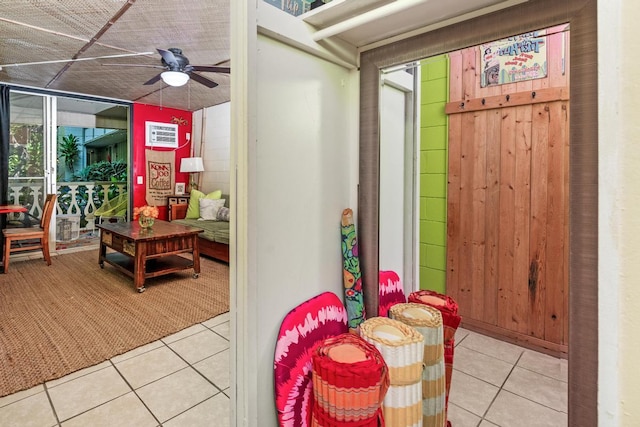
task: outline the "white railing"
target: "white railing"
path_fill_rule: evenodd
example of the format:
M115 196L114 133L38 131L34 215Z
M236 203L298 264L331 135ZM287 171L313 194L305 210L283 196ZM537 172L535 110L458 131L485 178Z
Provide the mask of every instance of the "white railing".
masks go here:
M109 181L95 181L93 182L58 182L56 188L57 197L56 215L80 215L80 230L95 230L95 217L94 212L110 199L126 192L127 183L122 181L113 182ZM28 207L28 214L32 219L41 217L44 200L44 179L9 178L9 189L8 200L9 204L16 204ZM12 214L6 219L21 221L25 219L26 214Z

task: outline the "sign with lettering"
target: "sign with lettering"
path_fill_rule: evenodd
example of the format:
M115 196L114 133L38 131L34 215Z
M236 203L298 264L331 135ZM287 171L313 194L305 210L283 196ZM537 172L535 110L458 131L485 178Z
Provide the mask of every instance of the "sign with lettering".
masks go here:
M146 198L147 204L154 206L166 204L166 197L173 194L175 182L175 151L161 151L145 149L147 178L146 181Z
M546 30L540 30L507 38L486 44L480 45L482 70L481 75L481 87L504 84L547 77L547 69Z

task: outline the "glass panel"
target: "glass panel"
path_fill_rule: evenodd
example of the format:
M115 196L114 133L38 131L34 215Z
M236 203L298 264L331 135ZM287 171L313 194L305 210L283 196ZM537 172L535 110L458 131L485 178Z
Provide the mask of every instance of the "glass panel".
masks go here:
M380 94L380 141L379 258L379 270L384 271L394 271L398 275L407 295L413 291L415 280L414 268L417 264L415 258L415 201L414 193L415 185L415 131L416 74L417 70L411 64L399 68L382 71Z
M71 240L83 239L95 236L95 225L100 207L112 200L127 193L128 184L129 120L129 106L92 100L64 97L58 97L57 101L55 139L56 137L57 161L58 217L64 220L79 222L79 231ZM127 207L117 218L126 218ZM62 242L70 241L64 235L57 239Z
M45 157L46 153L45 134L45 117L44 112L45 98L42 96L12 92L10 96L10 109L11 113L9 159L8 172L9 177L8 196L9 203L23 205L29 209L28 214L12 214L7 219L10 225L15 222L28 223L41 217L45 194Z

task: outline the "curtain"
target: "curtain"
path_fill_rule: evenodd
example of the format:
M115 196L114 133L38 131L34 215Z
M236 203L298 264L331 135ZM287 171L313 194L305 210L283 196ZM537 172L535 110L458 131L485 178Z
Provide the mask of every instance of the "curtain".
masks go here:
M10 88L6 85L0 85L0 170L4 172L0 172L0 204L5 204L9 201L7 199L8 189L8 163L10 140ZM6 215L0 215L0 229L4 229L6 225ZM0 239L0 254L2 254L4 249L4 239Z

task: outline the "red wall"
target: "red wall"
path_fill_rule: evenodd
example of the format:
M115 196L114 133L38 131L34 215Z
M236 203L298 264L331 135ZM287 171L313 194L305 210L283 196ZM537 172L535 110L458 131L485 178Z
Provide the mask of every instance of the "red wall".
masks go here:
M163 151L175 151L176 156L175 161L176 172L175 181L188 183L189 174L179 172L181 158L190 157L191 143L187 143L186 134L192 132L192 113L187 111L163 107L134 103L133 108L133 163L132 172L133 206L138 207L146 204L146 168L145 141L145 123L149 121L163 123L178 123L179 149L153 147L154 150ZM160 214L158 219L167 219L167 212L166 205L159 206ZM143 184L138 184L138 176L143 178Z

